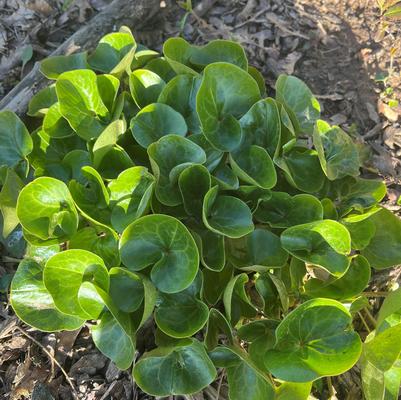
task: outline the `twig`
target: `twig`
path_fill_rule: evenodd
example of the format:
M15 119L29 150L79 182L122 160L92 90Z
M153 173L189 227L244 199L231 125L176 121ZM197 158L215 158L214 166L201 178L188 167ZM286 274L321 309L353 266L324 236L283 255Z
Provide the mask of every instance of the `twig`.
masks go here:
M368 297L386 297L388 294L388 292L380 291L376 292L370 291L372 292L365 292L361 293Z
M30 335L24 330L20 327L16 325L16 329L18 330L25 336L42 349L45 354L49 357L50 361L58 366L65 377L72 390L73 394L73 397L78 400L78 394L71 379L68 375L67 373L61 365L49 351L38 341Z
M118 381L116 379L109 387L107 390L100 399L101 400L105 400L110 393L113 389L115 385L116 385Z

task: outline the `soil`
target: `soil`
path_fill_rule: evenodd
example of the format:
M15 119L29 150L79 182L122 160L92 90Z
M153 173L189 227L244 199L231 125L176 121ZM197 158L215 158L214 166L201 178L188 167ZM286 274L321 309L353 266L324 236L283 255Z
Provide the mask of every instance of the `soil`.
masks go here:
M322 106L324 118L346 130L358 142L365 161L365 173L380 176L387 182L389 194L384 205L399 214L399 207L396 202L401 193L401 136L400 117L401 91L400 58L401 46L400 23L394 22L383 30L379 11L373 0L213 0L193 1L195 12L187 13L175 1L160 1L160 11L156 19L143 30L135 33L136 40L158 51L166 37L181 35L190 42L200 44L216 38L225 38L239 41L244 45L250 62L261 70L266 80L269 94L274 94L274 82L280 73L293 74L303 79L317 96ZM0 399L30 399L34 400L71 399L75 389L77 398L86 400L127 399L153 399L139 391L128 372L121 372L95 349L86 326L78 332L47 334L32 330L14 317L8 302L7 291L0 287ZM36 61L45 57L77 29L108 4L110 0L0 0L0 99L25 76ZM357 366L340 378L333 379L337 400L362 399ZM401 268L395 268L375 275L369 290L385 291L400 280ZM215 385L196 395L185 397L197 400L215 399L219 387L221 399L227 399L227 388L222 375ZM0 281L3 285L17 265L3 252L0 268ZM371 301L371 311L374 315L380 304L380 297ZM23 68L22 60L30 55L32 48L32 56Z

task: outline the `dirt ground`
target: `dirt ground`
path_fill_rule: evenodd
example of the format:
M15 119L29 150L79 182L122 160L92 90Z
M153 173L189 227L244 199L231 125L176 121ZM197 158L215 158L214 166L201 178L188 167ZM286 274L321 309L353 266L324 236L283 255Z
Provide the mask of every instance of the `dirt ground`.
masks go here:
M322 106L324 118L340 126L352 135L359 144L365 160L365 173L381 176L387 183L389 191L385 206L398 213L400 207L395 204L401 193L401 129L400 125L401 97L400 53L401 49L400 21L392 24L383 31L379 11L374 0L274 0L192 1L197 13L188 13L172 0L161 1L157 18L143 31L134 33L138 41L159 51L166 37L181 35L189 41L200 44L216 38L226 38L240 41L245 47L250 63L262 71L272 95L275 80L280 73L294 74L304 80L317 96ZM78 332L65 332L58 334L44 334L30 329L16 320L8 303L4 277L12 274L16 266L3 250L0 266L0 399L66 400L73 398L73 388L78 398L87 400L126 399L152 399L139 391L129 373L120 371L94 348L86 327ZM0 0L0 99L26 75L36 61L45 57L76 30L107 5L110 0ZM340 378L333 378L338 400L351 400L362 399L357 367ZM375 274L371 289L385 290L398 280L401 272L400 268ZM199 400L216 398L218 383L201 393L185 398ZM219 399L227 399L227 390L223 377ZM373 314L380 304L377 299L371 304Z

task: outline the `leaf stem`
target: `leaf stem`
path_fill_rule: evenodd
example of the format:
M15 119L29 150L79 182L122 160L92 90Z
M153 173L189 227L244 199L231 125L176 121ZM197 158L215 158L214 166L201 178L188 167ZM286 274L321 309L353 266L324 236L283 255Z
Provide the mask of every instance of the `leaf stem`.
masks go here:
M358 313L358 315L360 318L368 333L372 332L371 331L371 330L368 325L365 319L360 311L356 312Z
M377 325L377 321L376 320L371 313L367 307L366 307L362 310L364 310L369 319L372 324L373 324L373 325L375 329Z
M335 394L335 391L333 386L331 377L329 376L327 376L327 383L329 395L330 396L329 399L330 399L334 398Z

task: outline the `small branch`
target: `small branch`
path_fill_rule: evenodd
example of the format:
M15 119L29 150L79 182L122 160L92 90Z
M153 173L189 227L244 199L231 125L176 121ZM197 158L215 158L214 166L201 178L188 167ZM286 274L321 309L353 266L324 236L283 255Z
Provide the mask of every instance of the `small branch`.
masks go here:
M215 400L219 400L220 394L221 389L223 380L225 375L225 370L223 370L220 377L219 381L216 395Z
M73 397L78 400L78 394L71 379L61 365L49 351L38 341L30 335L24 330L21 327L17 326L14 328L19 331L25 336L42 349L44 353L48 356L51 362L58 366L65 377L72 390L73 394Z

